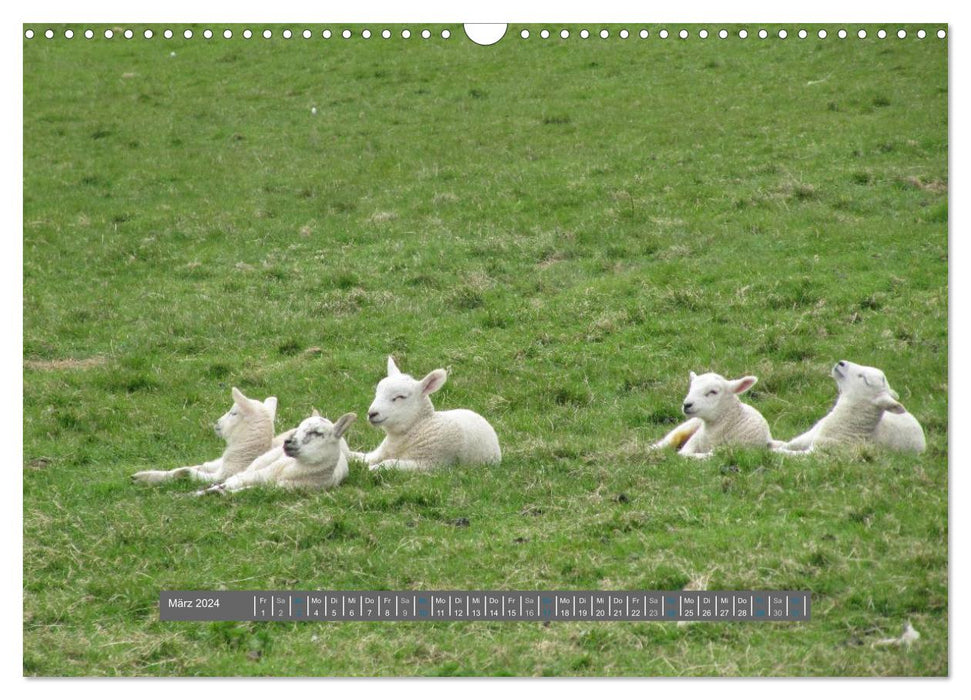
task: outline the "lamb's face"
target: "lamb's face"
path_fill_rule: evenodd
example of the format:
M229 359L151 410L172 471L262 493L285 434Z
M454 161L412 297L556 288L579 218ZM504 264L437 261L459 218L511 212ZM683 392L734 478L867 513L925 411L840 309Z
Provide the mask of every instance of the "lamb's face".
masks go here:
M717 421L736 400L737 395L743 393L756 383L757 378L750 376L735 380L729 380L715 373L708 373L700 375L690 372L690 386L682 407L684 414L689 417L698 417L705 421Z
M374 399L368 410L368 419L371 424L390 432L406 430L429 405L428 397L445 383L446 373L442 369L435 370L421 380L417 380L409 375L401 373L394 363L393 358L388 358L388 375L378 383Z
M214 427L216 434L228 442L243 426L260 417L269 417L271 425L274 418L277 401L275 397L269 397L263 402L248 398L234 387L231 394L235 402L229 411L219 418Z
M904 407L896 401L897 396L890 386L884 373L877 368L860 365L848 361L842 360L835 364L832 370L832 375L837 384L840 396L853 401L867 401L885 410L897 413L905 412Z
M297 429L283 444L284 453L289 456L310 463L336 463L340 453L340 440L346 430L356 418L356 414L350 413L341 417L335 424L327 419L319 416L312 416L301 422Z

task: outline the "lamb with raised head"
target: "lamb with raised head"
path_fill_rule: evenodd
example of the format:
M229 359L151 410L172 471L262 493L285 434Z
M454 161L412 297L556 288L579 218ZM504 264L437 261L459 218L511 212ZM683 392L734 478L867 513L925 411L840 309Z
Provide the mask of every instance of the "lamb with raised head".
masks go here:
M212 483L222 481L244 470L258 457L270 449L273 438L274 421L277 404L277 397L268 397L264 402L248 398L233 386L231 393L234 403L230 410L219 419L214 427L216 433L226 441L226 449L218 459L198 465L181 467L170 470L147 470L138 472L131 477L135 483L153 484L174 479L190 479Z
M883 372L879 369L841 360L833 368L831 373L837 385L838 395L835 407L808 431L787 442L775 445L778 451L793 453L813 452L817 448L868 442L897 451L920 453L926 449L925 435L919 421L899 403L897 394L891 389Z
M197 494L234 492L263 484L290 489L321 490L335 487L345 480L349 472L347 460L341 446L343 435L356 418L356 413L346 413L333 423L317 414L305 419L281 446L273 448L253 461L247 469L220 483L199 492Z
M429 397L443 386L447 377L445 370L437 368L419 381L401 372L390 355L387 362L387 376L378 383L375 397L368 411L368 420L373 426L382 428L386 434L384 441L371 453L354 452L351 456L364 462L372 469L392 468L414 470L448 465L495 464L501 461L500 445L495 431L486 419L471 410L461 409L436 411Z
M724 445L734 445L742 447L768 447L771 442L770 430L767 422L758 410L740 401L738 396L752 387L758 380L753 376L746 376L739 379L730 380L714 373L698 375L691 371L689 390L682 405L682 411L689 419L670 432L661 440L654 444L653 448L675 447L681 455L696 457L708 457L715 449Z

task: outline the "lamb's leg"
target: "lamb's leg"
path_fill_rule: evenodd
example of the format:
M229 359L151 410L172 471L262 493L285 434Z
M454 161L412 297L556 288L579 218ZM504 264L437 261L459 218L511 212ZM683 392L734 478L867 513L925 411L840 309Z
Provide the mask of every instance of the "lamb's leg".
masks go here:
M779 451L790 452L790 453L810 450L815 441L816 436L819 431L819 423L810 430L794 438L786 443L780 448L773 448Z
M346 455L347 458L364 463L372 467L385 459L385 453L388 440L386 437L385 440L373 451L366 453L351 451Z
M672 447L677 450L681 449L698 430L701 426L702 422L700 418L691 418L670 431L665 437L652 445L652 449L659 449Z
M385 469L414 470L420 470L426 468L426 464L414 460L402 459L387 459L372 465L369 467L371 471L375 471Z
M131 476L132 481L136 483L149 484L156 484L171 480L195 478L198 473L199 466L187 466L169 470L148 470L137 472Z
M171 470L149 470L137 472L131 476L132 482L146 484L155 484L170 480L189 479L208 482L210 483L217 480L215 477L222 466L222 458L199 465L179 467Z
M259 483L265 482L266 478L260 476L267 470L256 470L258 471L240 473L230 477L222 482L196 492L196 495L211 495L213 494L224 495L228 493L232 493L252 487Z
M785 445L778 448L773 448L773 452L777 453L805 456L815 452L816 444L811 444L807 449L791 449Z

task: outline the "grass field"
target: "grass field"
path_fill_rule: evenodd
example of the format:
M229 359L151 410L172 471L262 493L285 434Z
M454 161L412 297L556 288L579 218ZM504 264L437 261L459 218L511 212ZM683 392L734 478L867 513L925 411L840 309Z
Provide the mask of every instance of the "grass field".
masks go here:
M589 38L520 39L515 26L496 47L476 47L453 25L450 38L370 39L274 38L196 38L123 38L85 40L74 38L24 40L24 661L24 675L772 675L944 675L948 674L947 336L947 41L931 36L849 37L767 39L667 38ZM136 470L196 464L223 450L210 425L229 407L232 385L252 396L279 396L278 430L297 424L315 406L328 416L366 410L389 353L411 374L450 370L436 407L477 409L495 425L505 453L502 466L377 475L355 468L340 490L310 495L255 490L227 498L193 499L189 483L139 489L127 480ZM702 576L713 589L809 589L815 617L805 624L526 623L162 624L157 607L159 589L677 589ZM929 450L917 458L865 448L803 458L730 450L700 462L645 449L677 422L690 370L760 377L747 399L785 440L806 429L830 407L836 391L828 370L839 358L880 367L927 431ZM909 649L871 646L909 621L923 636ZM347 436L354 449L373 449L382 435L360 419Z

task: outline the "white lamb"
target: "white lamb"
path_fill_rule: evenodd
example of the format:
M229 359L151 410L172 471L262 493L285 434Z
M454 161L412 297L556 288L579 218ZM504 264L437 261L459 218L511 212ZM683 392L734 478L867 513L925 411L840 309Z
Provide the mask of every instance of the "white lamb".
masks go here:
M381 427L387 433L384 441L373 451L366 454L355 452L351 456L365 462L372 469L392 468L412 470L459 464L495 464L501 461L501 453L497 435L487 420L475 412L463 409L435 411L429 396L442 387L446 380L446 370L436 369L419 381L400 371L390 356L387 363L387 377L378 382L375 398L368 411L368 420L372 425Z
M714 373L698 375L691 371L689 390L681 408L689 419L671 431L661 440L653 445L654 449L669 447L679 448L679 454L701 458L710 456L715 449L724 445L734 445L744 447L768 447L771 442L769 426L758 410L740 401L737 397L752 387L757 381L756 377L748 376L732 381Z
M846 361L840 361L831 369L838 388L838 396L834 408L807 432L785 443L775 444L777 451L804 453L811 452L818 448L865 442L869 442L897 451L920 453L926 449L926 441L920 422L897 401L898 396L890 387L883 372L876 368L859 365Z
M217 421L214 427L216 433L226 441L227 446L224 452L218 459L195 466L187 466L169 470L148 470L138 472L131 477L135 483L154 484L173 479L190 479L212 483L222 481L247 468L253 460L270 449L273 438L273 426L277 402L276 397L269 397L263 402L247 398L237 388L232 387L233 407Z
M347 460L341 448L342 436L357 417L354 413L343 414L334 424L316 414L305 419L281 446L273 448L259 457L244 471L232 476L222 483L210 487L197 494L233 492L264 484L291 489L320 490L334 488L345 480L349 473Z
M282 447L285 442L293 435L295 434L298 428L292 428L274 437L271 444L271 448L277 448ZM349 447L345 440L342 437L339 441L340 448L345 458L349 459L351 454ZM320 413L316 409L312 409L312 417L320 417Z

